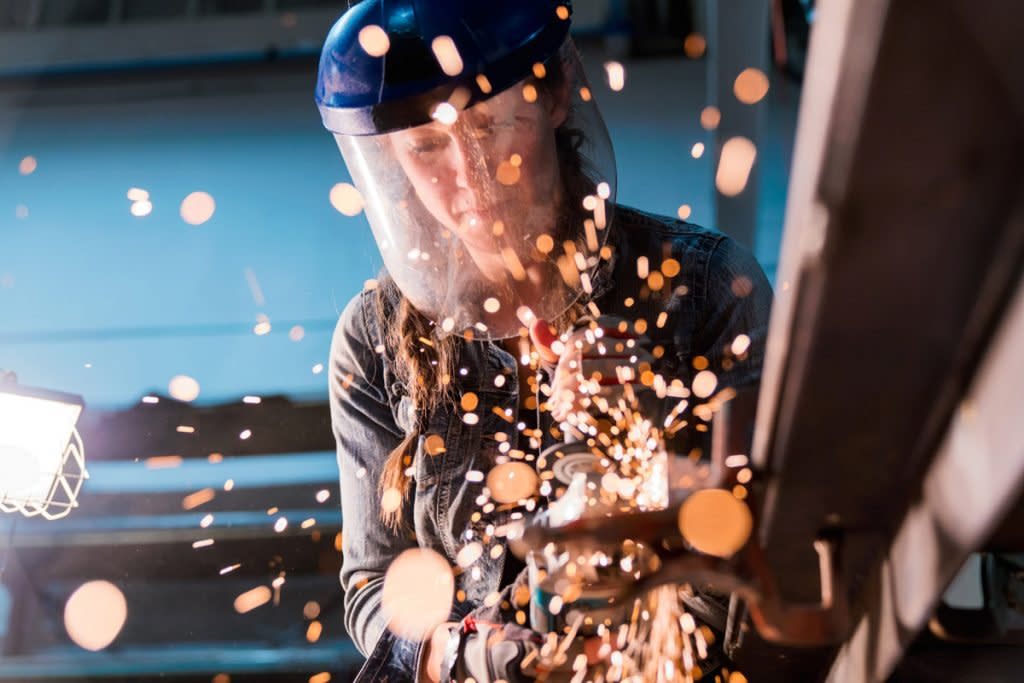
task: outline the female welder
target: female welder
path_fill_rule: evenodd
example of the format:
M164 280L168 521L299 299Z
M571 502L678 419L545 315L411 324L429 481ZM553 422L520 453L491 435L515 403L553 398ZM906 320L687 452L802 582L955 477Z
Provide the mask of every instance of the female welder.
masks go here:
M333 134L356 186L386 268L377 285L355 295L340 317L331 349L330 397L338 455L344 528L342 582L345 593L345 626L367 661L358 680L523 680L519 662L534 645L537 635L511 618L510 587L522 582L523 563L506 549L499 531L517 507L488 504L487 472L514 457L536 464L535 454L562 439L574 386L558 362L566 334L582 318L621 319L627 334L645 338L653 371L688 385L697 367L715 370L720 386L757 380L771 293L763 273L748 252L720 233L615 204L616 172L611 143L569 34L571 7L566 0L363 0L352 5L332 28L323 47L315 96L325 125ZM414 638L397 628L386 603L385 576L394 558L412 547L433 550L455 567L450 622L486 614L489 638L463 623ZM752 340L739 364L729 350L740 334ZM470 543L486 546L470 563L461 551Z

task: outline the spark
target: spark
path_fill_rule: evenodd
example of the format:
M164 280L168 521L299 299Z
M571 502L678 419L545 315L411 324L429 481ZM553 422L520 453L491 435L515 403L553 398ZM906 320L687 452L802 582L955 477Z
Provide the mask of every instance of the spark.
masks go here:
M767 77L761 70L752 67L742 70L733 83L733 91L735 96L740 102L750 105L755 104L763 99L769 90L769 82Z
M707 44L705 38L701 35L697 33L692 33L687 35L684 41L684 51L687 57L691 59L697 59L703 56L706 50Z
M736 356L741 356L748 351L751 341L750 337L745 334L740 334L735 338L730 347L731 352Z
M215 492L213 488L206 487L184 497L182 501L182 507L186 510L191 510L211 501L215 498Z
M150 457L145 460L145 465L147 469L162 469L180 467L184 459L179 455L167 455L165 456L154 456Z
M240 614L244 614L257 608L269 602L272 597L272 592L270 588L266 586L258 586L237 596L234 602L234 609Z
M257 322L253 328L253 333L257 336L264 336L270 333L272 329L272 326L267 316L261 313L257 318Z
M171 379L168 386L168 390L171 397L179 401L186 402L192 402L199 396L200 390L200 385L194 378L184 375L177 375Z
M419 642L431 633L436 626L446 620L450 613L454 591L454 577L447 561L437 553L428 549L414 548L403 552L390 563L384 578L381 605L388 629L400 637Z
M702 111L700 117L700 123L703 128L708 131L713 130L718 126L721 120L721 114L719 109L714 106L707 106Z
M755 144L745 137L738 136L729 139L723 145L716 174L715 185L719 192L726 196L737 196L743 191L746 185L757 154Z
M358 189L350 183L341 182L333 185L329 193L329 200L332 206L340 213L346 216L351 217L357 216L363 210L364 204L364 200Z
M450 36L440 35L433 39L431 46L433 52L442 70L446 75L451 77L458 76L462 72L464 67L462 59L454 42Z
M450 126L456 122L458 117L458 112L454 106L448 102L440 102L433 110L431 114L432 118L440 123Z
M198 226L203 224L210 220L215 212L216 206L214 199L210 194L200 191L196 191L191 193L185 197L180 206L180 215L185 222L193 226Z
M616 61L609 61L604 63L609 86L614 91L620 91L624 88L625 82L625 69L623 65Z
M388 34L378 25L371 24L362 28L359 32L358 37L358 41L363 50L369 55L373 57L382 57L387 53L390 47L390 42Z

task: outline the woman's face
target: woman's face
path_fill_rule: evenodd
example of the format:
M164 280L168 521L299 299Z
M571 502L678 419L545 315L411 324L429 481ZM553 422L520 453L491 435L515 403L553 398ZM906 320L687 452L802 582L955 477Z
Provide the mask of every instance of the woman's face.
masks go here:
M460 113L451 126L438 121L392 134L393 150L420 202L443 227L457 235L480 267L486 269L486 262L499 260L499 250L507 245L524 256L539 234L552 232L561 199L560 180L555 130L565 119L565 112L547 94L539 94L528 103L522 86L515 86Z

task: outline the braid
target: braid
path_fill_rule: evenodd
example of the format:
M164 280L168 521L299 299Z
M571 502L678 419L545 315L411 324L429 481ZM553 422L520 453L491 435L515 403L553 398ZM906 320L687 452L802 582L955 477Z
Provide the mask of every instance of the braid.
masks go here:
M413 425L398 446L390 453L385 461L379 486L381 493L389 489L396 489L406 499L411 479L407 472L412 463L413 452L421 433L421 420L450 396L450 380L457 339L450 336L436 337L436 327L416 310L406 297L402 296L393 280L388 276L381 281L377 297L378 311L381 320L392 321L386 326L385 341L386 347L394 350L394 370L399 380L406 386L413 409ZM382 513L382 520L396 532L402 527L402 505L395 510ZM393 307L397 300L397 312Z

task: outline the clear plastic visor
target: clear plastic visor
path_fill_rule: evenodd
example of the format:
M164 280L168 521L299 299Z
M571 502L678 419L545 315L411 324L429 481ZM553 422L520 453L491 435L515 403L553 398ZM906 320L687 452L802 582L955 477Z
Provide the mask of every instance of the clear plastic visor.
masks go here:
M356 186L363 195L365 210L388 272L418 311L435 322L443 333L464 333L471 328L477 338L501 339L515 336L534 318L554 319L587 291L610 225L615 189L615 165L607 132L585 83L575 50L569 43L559 56L533 70L535 75L472 107L460 110L452 101L435 107L432 123L378 136L335 136Z

